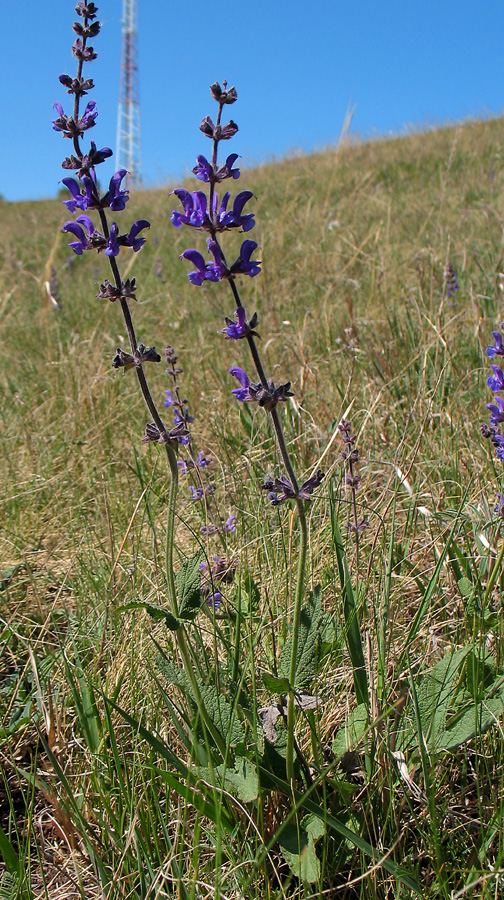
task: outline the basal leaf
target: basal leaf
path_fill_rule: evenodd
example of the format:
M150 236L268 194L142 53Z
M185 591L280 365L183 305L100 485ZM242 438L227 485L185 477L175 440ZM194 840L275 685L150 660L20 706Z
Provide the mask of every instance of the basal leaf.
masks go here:
M344 725L336 733L332 746L332 750L336 757L341 758L349 751L355 750L368 731L369 727L369 722L367 704L361 703L350 713Z
M294 875L301 880L311 883L316 882L320 877L320 863L316 854L314 836L302 826L298 828L294 825L288 825L283 829L279 839L279 844L285 859Z
M228 744L232 747L236 746L244 741L245 737L245 732L244 727L239 719L233 706L227 698L218 692L216 688L212 685L205 685L200 688L201 696L206 710L213 723Z
M318 585L311 594L301 612L297 651L295 684L291 686L298 690L310 688L316 674L321 650L321 626L322 620L321 589ZM280 678L288 679L290 674L292 647L292 632L283 646L278 671Z

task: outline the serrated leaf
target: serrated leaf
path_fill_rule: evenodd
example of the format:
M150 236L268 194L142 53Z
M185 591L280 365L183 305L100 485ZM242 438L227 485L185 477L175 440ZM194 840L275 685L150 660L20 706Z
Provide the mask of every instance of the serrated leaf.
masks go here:
M175 577L175 581L178 597L178 615L180 619L186 620L190 620L194 619L202 605L203 599L201 592L201 564L204 560L205 556L204 551L200 551L192 557L184 562L178 571Z
M311 594L301 612L297 649L295 689L309 689L315 677L320 656L321 638L320 634L322 617L321 596L321 589L318 585ZM289 678L291 664L292 644L292 632L283 646L278 671L281 678Z
M335 736L332 746L332 750L337 758L341 758L349 751L355 750L368 731L369 727L369 721L367 708L366 704L362 703L354 708L348 717L343 727L338 730Z
M212 721L230 747L234 747L243 742L245 738L245 731L243 726L237 716L236 711L227 698L218 693L217 689L212 685L205 685L200 688L201 696L206 710Z
M156 659L156 663L160 671L168 683L168 684L172 684L184 690L190 689L190 683L185 671L164 657L160 655Z
M259 791L259 781L257 771L252 762L243 757L236 757L235 761L235 765L233 769L221 765L216 768L217 773L224 778L226 790L234 796L244 802L252 802L257 798Z
M181 627L181 622L168 610L164 608L148 602L139 600L137 601L132 601L120 607L120 610L143 609L154 619L157 620L164 619L168 628L171 630L176 630Z
M276 693L286 693L290 691L290 686L288 678L280 678L269 673L263 673L262 679L266 689Z

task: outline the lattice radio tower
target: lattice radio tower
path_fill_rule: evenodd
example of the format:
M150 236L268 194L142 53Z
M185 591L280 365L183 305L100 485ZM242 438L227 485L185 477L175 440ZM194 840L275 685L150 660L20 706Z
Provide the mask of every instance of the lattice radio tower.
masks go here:
M137 13L137 0L123 0L121 71L116 151L118 167L126 169L129 173L129 181L137 184L141 183L140 122L138 59Z

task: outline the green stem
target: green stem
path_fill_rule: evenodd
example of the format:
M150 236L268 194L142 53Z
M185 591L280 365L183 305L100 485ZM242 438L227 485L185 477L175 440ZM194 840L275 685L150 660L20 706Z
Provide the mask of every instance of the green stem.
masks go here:
M306 561L308 544L308 528L304 505L304 501L298 498L297 503L300 528L300 540L294 606L294 610L292 630L292 648L289 678L290 687L288 701L286 771L288 781L292 784L294 776L294 733L295 719L294 690L296 678L299 634L301 611L304 594Z
M504 558L504 540L503 542L491 574L488 581L484 596L485 607L488 602Z

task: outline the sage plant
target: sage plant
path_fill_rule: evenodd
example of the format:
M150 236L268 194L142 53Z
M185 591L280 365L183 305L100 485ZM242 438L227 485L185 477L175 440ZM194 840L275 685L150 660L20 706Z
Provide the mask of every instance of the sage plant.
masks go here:
M175 519L179 467L177 458L179 445L188 443L190 417L178 409L172 429L163 421L148 384L145 369L146 363L158 363L161 359L154 346L146 347L137 341L130 305L137 297L136 279L121 278L119 259L126 251L139 252L145 243L144 232L151 224L142 218L123 228L118 227L116 214L124 211L129 198L129 189L122 187L127 171L121 168L111 176L106 193L101 194L96 173L97 168L113 155L109 147L98 149L93 140L85 152L82 146L83 137L95 126L98 113L96 100L88 100L82 112L83 99L94 87L93 80L84 76L83 69L98 57L90 43L100 32L96 5L81 1L74 7L79 20L72 25L76 36L71 50L77 62L76 75L62 74L58 79L73 99L71 115L65 112L60 101L54 104L58 116L53 121L53 129L72 142L72 153L62 161L62 169L76 173L61 179L69 192L69 198L62 202L75 218L66 222L61 229L72 237L69 247L79 256L88 251L103 252L109 261L111 277L102 283L96 298L120 303L129 342L129 351L118 348L112 364L115 368L133 369L152 421L147 424L143 441L160 443L165 449L171 474L168 498L166 554L167 591L176 641L191 683L200 716L222 752L226 750L221 736L209 718L203 703L193 666L197 663L194 650L186 640L183 621L177 618L179 612L173 562ZM168 362L173 370L173 351L169 347ZM220 570L210 574L219 581ZM202 580L206 585L209 576L202 576Z
M224 109L236 102L238 93L224 81L222 85L215 81L209 90L217 106L215 122L209 115L204 118L199 127L203 135L211 141L210 159L200 153L192 172L207 189L192 191L180 188L173 191L181 206L171 212L171 222L177 228L189 228L206 236L206 254L195 248L187 248L179 257L194 266L188 273L189 282L200 288L206 282L227 284L234 307L225 318L225 326L221 331L226 341L247 341L256 375L251 376L240 366L232 366L229 372L240 384L231 391L238 402L254 404L263 409L272 421L283 471L274 479L267 479L262 486L274 506L289 500L297 507L300 536L292 629L292 645L287 716L287 777L293 780L295 695L296 671L301 610L305 587L308 535L306 505L324 476L319 470L300 485L287 446L278 407L293 395L290 382L276 386L268 377L258 348L257 313L249 317L240 296L239 281L244 276L253 278L260 274L261 262L255 258L258 244L248 237L243 240L237 258L228 260L228 252L224 245L224 232L237 230L247 234L255 227L254 215L247 206L253 195L251 191L245 190L237 193L232 201L230 191L225 191L220 200L217 192L222 182L239 180L241 172L236 163L239 157L234 153L228 154L223 162L219 158L220 143L230 141L239 129L232 119L222 124Z

